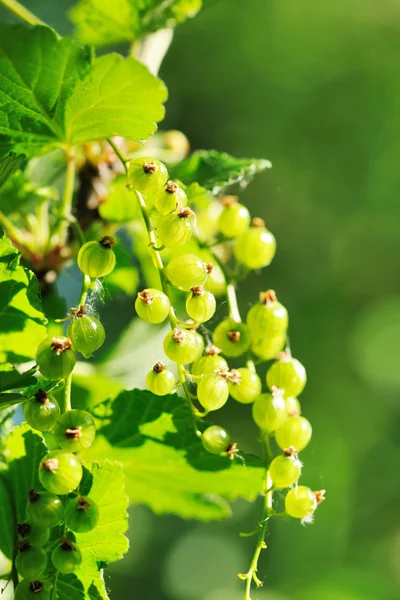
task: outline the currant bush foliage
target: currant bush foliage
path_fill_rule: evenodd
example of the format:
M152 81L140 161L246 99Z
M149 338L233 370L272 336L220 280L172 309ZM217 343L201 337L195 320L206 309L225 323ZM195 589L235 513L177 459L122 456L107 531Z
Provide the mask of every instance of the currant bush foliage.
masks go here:
M155 132L163 117L167 88L153 73L161 55L148 67L149 51L164 54L174 27L197 14L202 0L115 0L80 0L70 12L77 39L62 37L45 25L0 25L0 205L0 276L0 550L10 562L9 576L16 587L16 598L34 597L55 600L107 600L103 569L127 553L127 510L129 503L143 503L157 513L207 521L229 518L231 500L265 498L255 554L248 572L240 577L246 581L246 600L250 600L251 582L260 583L255 574L269 519L279 515L310 521L325 494L297 484L303 469L298 455L310 442L312 429L296 399L306 385L306 369L291 353L287 337L288 314L273 290L263 291L242 321L235 291L250 269L266 268L275 256L276 240L261 218L253 218L235 194L272 164L263 159L238 159L222 152L200 150L188 156L189 142L181 131ZM129 295L138 317L131 340L130 327L113 353L96 368L85 361L99 354L108 334L96 311L101 297L107 298ZM209 417L232 400L246 405L258 429L264 457L245 454L227 430ZM81 272L81 292L75 306L67 306L55 281L71 263ZM149 389L120 390L125 369L132 378L132 364ZM111 52L96 58L93 47L130 42L130 57ZM16 409L27 421L12 429ZM256 367L270 361L266 377Z

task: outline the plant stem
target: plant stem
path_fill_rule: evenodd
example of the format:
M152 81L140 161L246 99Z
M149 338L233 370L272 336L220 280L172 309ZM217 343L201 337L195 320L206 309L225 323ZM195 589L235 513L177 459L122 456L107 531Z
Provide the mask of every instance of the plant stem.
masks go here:
M241 318L237 302L236 292L235 287L233 283L229 283L227 286L227 297L229 308L230 316L235 322L239 323L241 322Z
M62 414L71 410L71 398L72 376L72 372L68 377L64 379L64 386L62 400L60 404L61 415Z
M51 592L50 600L55 600L56 596L57 588L57 584L59 575L59 571L57 570L55 574L54 579L53 586Z
M37 17L24 6L16 0L0 0L0 3L8 10L13 14L22 20L32 25L47 25L42 20Z
M78 306L81 305L85 305L89 289L90 289L91 282L91 278L88 276L84 274L82 274L82 285L80 297L78 302Z
M150 34L140 41L133 44L131 48L131 54L145 65L153 75L157 75L162 62L172 41L173 35L173 29L161 29L154 33Z
M125 170L126 174L127 176L128 174L128 168L127 164L128 162L123 156L117 145L109 138L108 137L107 141L121 162Z
M63 197L59 211L60 221L58 228L59 244L63 246L67 238L68 228L73 217L72 214L72 208L74 188L75 181L76 167L75 153L71 148L67 154L67 164L66 177Z

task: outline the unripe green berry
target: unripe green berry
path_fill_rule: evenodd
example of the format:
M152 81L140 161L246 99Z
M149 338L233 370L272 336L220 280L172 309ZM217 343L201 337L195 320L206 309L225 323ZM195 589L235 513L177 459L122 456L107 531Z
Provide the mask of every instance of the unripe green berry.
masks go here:
M138 293L135 303L135 309L140 318L149 323L158 324L163 322L168 316L170 309L170 299L162 292L154 288L150 288Z
M205 322L212 318L216 309L216 302L215 298L211 292L207 291L201 286L196 286L191 288L191 292L186 301L186 309L189 316L191 318L196 322L201 323Z
M47 555L43 548L31 546L27 540L17 543L18 548L20 549L15 561L15 565L20 576L29 580L34 580L40 577L45 570L47 565Z
M36 547L40 547L44 546L49 539L50 535L50 528L41 526L31 522L29 523L23 523L17 525L17 530L18 534L32 546Z
M53 550L51 558L53 564L56 570L63 574L70 574L77 570L81 564L82 558L80 550L72 541L67 538L63 538L61 543Z
M187 205L187 199L185 191L178 185L172 181L168 181L163 189L155 198L154 205L157 211L162 215L166 215L173 212L178 206L183 207Z
M28 493L27 512L28 519L35 525L45 527L54 527L63 519L64 511L63 505L59 497L53 493L45 492L37 492L33 489Z
M230 443L230 437L227 431L223 428L216 425L214 425L207 428L202 434L201 439L203 446L205 450L213 454L220 454L226 451Z
M154 366L152 370L147 374L146 381L147 386L150 391L155 394L161 396L167 395L172 393L176 385L176 381L175 377L172 372L168 370L162 362L157 362Z
M197 391L198 402L201 404L206 411L212 411L220 409L227 402L229 395L229 389L225 371L224 372L208 373L203 376L198 384Z
M253 219L253 226L236 239L233 249L236 259L242 264L251 269L258 269L269 265L274 257L276 249L276 240L272 233L265 228L264 222L260 219Z
M51 596L51 590L47 581L45 580L33 580L23 579L17 586L15 590L15 600L50 600Z
M270 390L274 386L284 390L286 397L297 397L303 390L307 381L306 371L303 365L296 359L292 358L290 354L286 352L284 352L279 355L277 362L273 363L267 373L266 380Z
M285 509L288 515L295 518L302 519L309 517L313 514L317 506L317 501L315 496L311 489L305 486L297 486L287 492L285 500Z
M274 390L272 394L263 394L256 399L253 405L252 410L253 418L258 427L264 431L271 432L275 430L283 424L287 418L286 408L282 390Z
M272 461L269 468L269 474L275 488L280 489L286 488L291 486L297 482L301 474L302 464L294 453L294 455L292 455L289 450L287 454L275 457Z
M104 327L100 321L100 320L90 315L83 314L76 317L69 325L67 331L68 336L71 340L74 349L82 354L86 358L90 358L96 350L97 350L103 345L106 336Z
M237 196L225 196L222 200L224 207L219 217L218 222L219 230L225 237L232 238L238 237L246 231L249 227L251 218L248 209L243 205L237 202Z
M301 406L299 401L297 398L289 397L285 397L285 403L287 412L289 417L300 416L301 414Z
M36 355L36 361L42 375L48 379L60 380L69 376L73 369L76 363L76 354L72 347L71 340L66 337L46 337L38 347Z
M203 285L207 278L208 273L212 270L212 266L207 264L197 256L193 254L184 254L173 257L165 269L166 276L173 286L183 290L188 291L193 287Z
M128 169L128 185L146 196L151 196L158 193L166 183L168 178L168 170L162 162L156 159L148 157L139 157L129 162Z
M184 244L189 240L192 235L192 222L194 214L192 210L188 208L184 208L162 217L161 217L157 225L157 233L161 244L166 247L173 248Z
M220 349L215 346L211 346L207 348L204 356L202 356L194 362L191 369L191 373L195 376L200 376L207 373L211 373L220 370L228 370L228 365L226 361L223 357L219 356Z
M166 356L171 360L180 364L189 364L198 358L199 354L199 342L193 332L184 330L175 329L166 335L163 346Z
M35 395L33 399L24 405L24 413L25 419L29 425L33 428L43 432L52 430L60 414L60 409L58 403L52 396L48 396L44 390L40 389Z
M303 417L299 416L297 417L290 417L278 428L275 435L278 446L284 450L290 447L294 447L298 453L305 448L311 440L312 434L312 427L309 421Z
M79 496L69 501L65 510L65 522L67 527L72 531L76 533L87 533L95 528L99 520L99 510L97 504L92 499L81 496Z
M236 369L232 369L229 379L229 385L230 395L239 402L244 404L248 404L253 402L260 396L262 387L260 378L257 373L248 368L242 368Z
M50 492L59 495L65 495L75 490L81 481L83 472L81 464L74 454L68 453L61 450L56 450L47 454L43 459L39 467L39 479L43 487Z
M86 243L80 248L77 259L79 268L86 275L93 279L106 276L113 271L116 263L116 258L112 248L115 243L111 236L105 236L98 242L94 241L90 241Z
M221 348L223 354L229 357L236 357L240 356L247 351L250 345L250 341L249 332L246 324L235 322L232 318L228 317L221 322L216 328L214 332L213 341L217 347Z
M260 294L260 302L252 306L248 312L246 321L249 328L250 335L252 344L259 346L263 344L268 344L270 340L279 337L285 338L288 325L288 314L286 309L283 305L279 303L273 290L269 290Z
M56 441L63 450L70 452L80 452L91 446L95 438L96 432L96 426L93 418L87 411L77 409L66 412L60 416L55 426L53 433Z

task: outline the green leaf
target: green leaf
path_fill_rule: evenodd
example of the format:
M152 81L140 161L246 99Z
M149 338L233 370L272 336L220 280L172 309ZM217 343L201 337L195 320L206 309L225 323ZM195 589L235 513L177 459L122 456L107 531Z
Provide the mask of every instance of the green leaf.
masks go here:
M20 256L0 227L0 362L21 362L34 357L38 345L46 335L46 320L42 311L39 287L36 277L33 273L19 265Z
M24 373L20 373L10 364L7 363L0 366L0 392L4 392L10 390L14 390L26 388L36 383L36 378L32 375L36 372L36 367L35 367Z
M102 46L125 42L131 42L140 38L149 33L165 27L172 27L183 22L187 19L195 16L202 6L202 0L115 0L111 3L107 0L81 0L69 11L69 17L76 26L75 35L79 41L97 46Z
M7 558L12 559L13 553L13 545L15 541L15 535L13 529L13 525L15 525L14 517L12 509L12 499L6 478L3 473L0 473L0 533L1 531L0 540L0 550Z
M26 225L26 215L35 212L36 207L45 201L58 199L58 193L54 188L48 187L41 187L32 183L23 171L17 171L6 183L0 190L0 208L3 213L8 216L12 215L12 221L15 226L19 226L22 230Z
M131 502L149 505L155 513L169 513L205 521L224 518L230 515L230 507L226 501L241 497L252 500L261 492L264 472L262 461L252 456L245 456L243 465L239 459L231 461L226 457L211 455L204 450L199 439L194 433L192 415L184 400L175 394L163 397L156 396L148 391L135 390L121 392L114 402L111 422L102 429L98 440L90 451L93 456L106 456L124 463L127 489Z
M180 179L186 185L196 182L214 193L219 193L231 185L238 184L245 187L252 179L254 175L272 166L270 161L262 159L241 159L233 157L226 153L222 153L212 150L211 151L199 150L172 168L170 174L171 178L176 179Z
M19 152L33 155L40 149L64 140L64 116L65 106L77 80L88 72L92 58L91 50L87 47L82 47L72 40L67 38L59 39L52 29L40 26L30 27L19 25L2 25L0 27L0 153L12 146Z
M10 152L9 155L0 160L0 186L1 188L6 181L20 166L24 159L24 155L18 155L14 152ZM1 208L1 202L0 205Z
M56 593L57 600L85 600L85 589L83 584L76 575L72 574L64 575L60 573L57 582L57 595Z
M163 83L148 72L146 67L132 57L124 58L118 54L109 54L96 59L92 70L86 78L78 82L68 102L66 109L66 140L73 144L120 135L132 140L143 140L151 136L157 128L156 123L164 117L164 110L162 103L167 99L167 92Z

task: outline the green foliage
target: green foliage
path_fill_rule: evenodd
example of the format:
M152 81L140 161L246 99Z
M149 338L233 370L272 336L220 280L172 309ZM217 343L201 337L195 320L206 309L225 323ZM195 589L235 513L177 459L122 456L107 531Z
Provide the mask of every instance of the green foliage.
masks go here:
M162 105L166 98L165 86L150 74L145 67L132 58L123 59L120 55L109 55L99 58L92 64L93 58L89 48L80 46L68 38L59 39L52 30L41 26L32 28L0 25L0 77L4 78L3 93L0 97L0 151L6 151L11 144L15 149L31 154L46 151L63 144L74 144L121 134L134 140L146 139L156 130L156 122L164 116Z
M24 155L18 155L14 152L10 152L7 156L0 160L0 187L2 187L6 181L20 166L24 158Z
M187 19L194 16L201 8L202 0L116 0L112 3L107 0L81 0L69 11L69 16L76 27L75 35L79 41L97 46L104 46L122 42L131 42L139 39L149 33L165 27L172 27L183 22Z
M90 455L108 457L122 462L125 467L127 491L131 502L149 505L155 513L172 513L182 517L203 520L212 520L225 518L231 514L227 501L240 497L253 501L262 489L263 470L261 461L251 456L244 456L244 464L238 459L231 461L226 457L217 456L207 453L193 430L193 417L183 398L176 395L159 397L148 391L133 390L121 392L113 404L111 422L100 431L103 435L91 449Z
M238 184L243 187L249 183L256 174L272 166L268 160L260 159L239 159L224 153L212 150L208 151L204 150L198 150L171 169L171 177L182 180L185 186L196 182L205 188L215 193L219 193L231 185Z
M34 356L39 343L46 335L45 320L42 310L38 284L35 275L30 271L19 265L20 255L0 228L0 357L1 361L21 362Z

